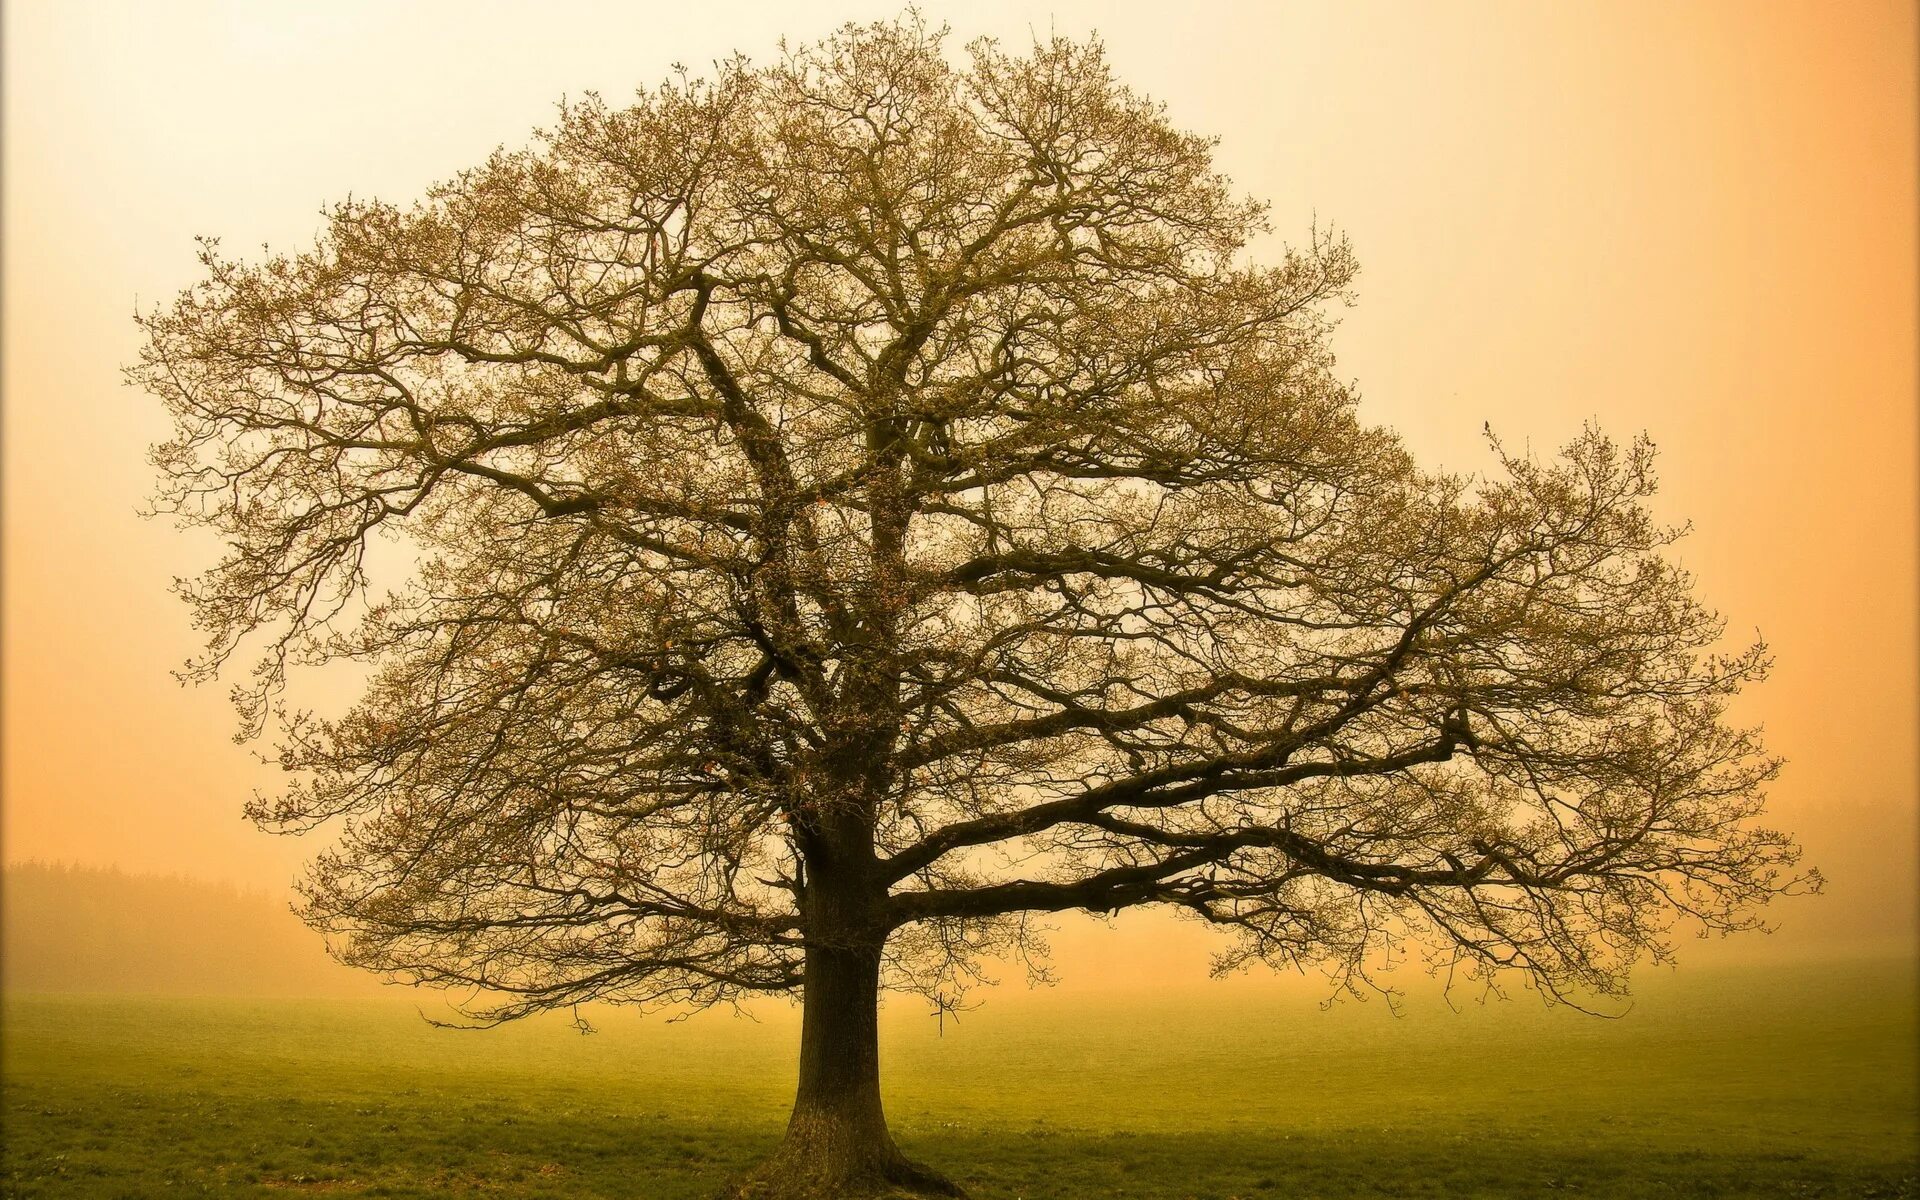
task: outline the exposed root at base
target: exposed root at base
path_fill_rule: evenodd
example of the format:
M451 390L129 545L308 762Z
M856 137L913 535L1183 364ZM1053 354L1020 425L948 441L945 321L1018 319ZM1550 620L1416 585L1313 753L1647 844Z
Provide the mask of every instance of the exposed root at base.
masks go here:
M794 1164L781 1154L723 1188L715 1200L914 1200L966 1200L966 1193L956 1184L926 1166L901 1158L855 1170L837 1169L829 1164Z

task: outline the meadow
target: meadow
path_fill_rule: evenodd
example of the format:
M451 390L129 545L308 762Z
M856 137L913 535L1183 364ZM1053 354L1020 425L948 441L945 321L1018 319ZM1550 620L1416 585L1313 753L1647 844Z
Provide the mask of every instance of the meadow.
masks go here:
M1920 1062L1913 963L1888 961L1655 976L1625 1015L1608 1021L1542 1005L1530 994L1488 1005L1418 997L1396 1018L1380 1002L1320 1008L1305 994L1224 989L1111 995L1015 994L938 1028L908 999L884 1012L886 1105L903 1148L959 1180L979 1200L1433 1196L1914 1196L1920 1167ZM2 1180L7 1196L424 1196L704 1198L775 1143L790 1099L797 1026L792 1011L776 1007L755 1020L714 1012L678 1023L611 1009L591 1014L599 1032L584 1036L559 1015L487 1032L437 1030L406 1000L296 1000L11 994L4 999Z

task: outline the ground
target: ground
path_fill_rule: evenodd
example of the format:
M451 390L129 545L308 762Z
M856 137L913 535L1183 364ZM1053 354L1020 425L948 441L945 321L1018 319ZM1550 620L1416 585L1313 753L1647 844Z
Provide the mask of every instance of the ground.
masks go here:
M1915 1196L1920 1168L1915 979L1911 962L1656 978L1626 1017L1608 1022L1543 1008L1529 995L1503 1006L1419 1004L1398 1020L1377 1003L1321 1010L1308 999L1251 998L1244 990L1102 1001L1037 993L968 1013L940 1037L910 1001L890 1004L883 1035L888 1109L903 1149L961 1181L977 1200L1434 1196ZM464 1196L704 1200L775 1144L790 1094L795 1023L782 1011L755 1022L713 1015L678 1024L596 1013L602 1032L582 1037L559 1018L481 1034L433 1030L408 1003L8 995L4 1007L3 1185L6 1196Z

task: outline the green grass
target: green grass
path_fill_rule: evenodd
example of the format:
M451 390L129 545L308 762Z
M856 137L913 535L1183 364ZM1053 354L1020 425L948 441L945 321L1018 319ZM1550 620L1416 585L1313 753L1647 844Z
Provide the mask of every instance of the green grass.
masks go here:
M1430 1001L1395 1019L1379 1003L1322 1010L1295 994L1197 993L1178 999L1093 1002L1046 994L994 1003L938 1036L910 1003L891 1005L885 1022L887 1106L902 1145L986 1199L1353 1196L1915 1196L1919 1131L1915 982L1910 964L1860 964L1786 973L1732 972L1654 980L1628 1016L1604 1022L1532 1000L1450 1011ZM4 1143L0 1172L8 1196L290 1195L706 1198L776 1141L791 1090L795 1021L784 1009L757 1023L714 1013L677 1025L615 1011L595 1015L603 1031L585 1038L556 1018L483 1033L433 1030L408 1006L385 1002L204 1000L9 995L4 1006Z

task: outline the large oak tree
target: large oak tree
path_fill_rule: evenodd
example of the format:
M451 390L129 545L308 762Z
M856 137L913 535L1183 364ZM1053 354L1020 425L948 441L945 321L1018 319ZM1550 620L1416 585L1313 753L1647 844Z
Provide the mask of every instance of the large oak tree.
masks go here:
M1211 146L1114 81L1097 47L1056 41L1015 57L983 42L957 68L935 35L911 22L849 29L763 69L738 60L611 107L595 97L566 107L532 149L500 153L411 206L340 203L313 250L246 265L206 247L204 282L142 320L149 341L132 377L168 404L178 431L157 453L164 508L223 536L225 557L185 590L211 642L199 676L243 652L260 663L240 694L248 733L274 728L292 783L252 812L267 827L337 833L304 882L307 910L348 962L409 980L474 988L473 1016L490 1021L587 1001L703 1003L798 990L804 1003L799 1089L787 1139L741 1194L806 1197L947 1186L899 1156L881 1115L874 1009L883 986L951 999L985 955L1021 946L1031 914L1162 904L1237 935L1223 961L1320 962L1358 973L1382 947L1415 938L1458 966L1525 972L1554 993L1614 989L1635 958L1661 953L1674 918L1736 928L1794 879L1791 841L1752 824L1775 764L1723 708L1765 665L1761 647L1716 656L1721 626L1662 552L1674 533L1649 518L1650 448L1586 432L1550 462L1493 450L1482 479L1423 473L1391 434L1362 425L1329 356L1327 305L1345 299L1356 268L1343 241L1323 235L1263 266L1247 253L1263 215L1212 168ZM284 703L287 670L343 658L368 664L365 697L330 720ZM369 545L396 533L415 568L391 591L370 582Z

